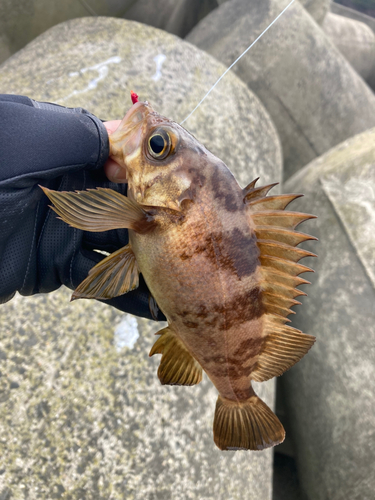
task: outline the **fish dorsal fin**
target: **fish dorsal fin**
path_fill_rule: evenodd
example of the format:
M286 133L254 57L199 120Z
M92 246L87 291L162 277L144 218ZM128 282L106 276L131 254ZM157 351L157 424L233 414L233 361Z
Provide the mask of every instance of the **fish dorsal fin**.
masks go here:
M306 295L296 286L308 282L297 276L311 269L298 263L301 258L316 255L297 247L301 242L315 238L295 230L296 226L305 220L314 218L314 216L297 212L284 211L288 204L302 195L286 194L275 196L266 196L272 185L257 188L253 186L244 193L244 199L253 223L258 246L260 253L260 285L262 292L262 301L265 309L264 320L264 341L254 370L251 375L252 380L263 381L282 374L302 358L314 343L315 337L303 333L285 324L288 315L295 312L290 307L301 303L294 299L300 295Z
M108 230L124 228L131 229L137 232L143 233L148 231L155 226L154 218L136 202L121 194L111 189L105 188L98 188L85 191L67 192L62 192L50 190L44 187L40 186L44 192L54 204L52 208L60 217L63 221L76 228L87 231L94 232L100 232Z
M160 336L151 350L149 355L162 354L162 356L158 370L158 377L162 385L184 385L189 386L197 384L202 380L202 369L200 365L192 356L182 342L169 326L156 333Z
M127 245L108 256L91 269L86 279L77 287L72 296L72 300L83 298L108 299L122 295L138 287L139 281L139 271L135 256L130 246L131 245Z
M259 179L259 177L258 177L249 184L243 189L244 203L248 203L251 201L256 200L260 198L263 198L274 186L278 185L278 183L274 183L269 185L263 186L257 188L255 187L256 183Z

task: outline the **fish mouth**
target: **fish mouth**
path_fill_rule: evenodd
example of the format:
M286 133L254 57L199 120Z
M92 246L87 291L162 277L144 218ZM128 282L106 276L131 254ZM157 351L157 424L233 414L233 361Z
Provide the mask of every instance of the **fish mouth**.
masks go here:
M135 157L142 144L142 140L146 127L147 129L148 116L154 111L148 103L139 101L132 106L125 115L119 126L114 133L109 136L110 155L125 171L127 181L129 178L129 170L128 166Z
M153 111L151 107L147 101L139 101L131 106L125 115L120 125L123 125L130 129L132 129L138 125L145 120L148 115Z

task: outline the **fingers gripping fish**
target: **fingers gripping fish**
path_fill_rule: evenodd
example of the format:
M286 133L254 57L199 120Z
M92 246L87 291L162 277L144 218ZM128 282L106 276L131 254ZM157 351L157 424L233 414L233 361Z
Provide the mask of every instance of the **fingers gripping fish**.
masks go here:
M287 325L290 307L299 303L294 297L305 294L295 287L307 282L298 275L311 269L297 263L302 257L314 255L295 246L314 237L295 231L296 225L314 216L284 210L298 195L266 196L274 184L256 188L256 179L243 190L226 165L212 154L180 125L160 115L146 102L139 102L134 93L132 106L116 131L110 137L110 155L125 168L128 181L128 195L124 196L110 189L101 189L72 193L56 192L43 188L58 215L71 226L88 231L101 231L126 227L129 231L129 244L106 258L94 267L73 294L73 298L109 299L138 287L138 273L142 273L154 299L168 320L168 326L162 330L149 355L162 354L158 375L162 384L179 385L193 385L201 382L203 369L219 392L213 426L215 444L222 450L239 449L261 450L281 443L285 436L282 424L268 407L254 392L251 381L264 381L283 373L301 359L313 344L315 338Z

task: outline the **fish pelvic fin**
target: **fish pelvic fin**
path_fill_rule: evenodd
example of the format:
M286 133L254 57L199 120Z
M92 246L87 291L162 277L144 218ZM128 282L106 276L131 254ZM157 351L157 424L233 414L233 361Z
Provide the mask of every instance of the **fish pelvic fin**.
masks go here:
M130 245L130 243L105 258L91 269L87 277L77 288L74 292L71 300L82 298L108 299L122 295L137 288L139 284L139 271L136 258Z
M138 203L119 193L111 189L105 188L98 188L85 191L67 192L54 191L44 187L40 186L43 191L55 206L50 207L58 214L61 219L72 227L91 232L100 232L119 228L131 229L139 233L144 233L149 231L155 227L155 220L153 216L141 207Z
M170 327L166 327L155 334L160 336L151 349L149 356L156 354L162 354L162 356L158 370L158 376L162 385L180 385L191 386L200 383L202 379L202 369L199 363L193 357L182 342L172 330Z
M214 441L217 447L222 450L253 450L258 451L272 447L283 442L285 438L285 431L281 423L277 417L265 403L254 393L249 399L242 401L233 401L225 398L219 395L217 400L213 425Z

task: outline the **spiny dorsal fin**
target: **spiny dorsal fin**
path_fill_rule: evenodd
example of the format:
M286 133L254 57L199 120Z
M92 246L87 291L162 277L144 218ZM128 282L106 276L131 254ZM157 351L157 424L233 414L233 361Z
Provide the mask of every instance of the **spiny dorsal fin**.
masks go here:
M268 256L264 256L260 255L259 259L263 268L262 271L264 273L268 272L266 268L272 268L286 274L293 276L297 276L302 273L307 272L315 272L310 268L301 264L289 261L276 257Z
M100 232L113 229L126 228L142 233L149 231L155 226L154 218L137 203L125 196L111 189L105 188L98 188L85 191L69 192L61 192L50 190L44 187L40 186L44 192L55 205L51 208L60 216L63 221L76 228L87 231L94 232Z
M311 284L310 282L298 276L287 274L276 269L268 267L269 268L263 268L262 271L263 276L265 276L266 282L268 284L276 284L288 287L294 288L302 284Z
M259 199L265 197L268 192L275 186L279 184L278 183L274 183L266 186L262 186L257 188L255 188L256 181L260 178L258 178L253 181L247 186L243 189L244 201L246 204L251 202L251 201Z
M189 386L197 384L202 380L202 369L200 365L191 355L185 346L169 326L156 333L160 336L151 349L149 356L152 356L157 353L162 354L158 372L158 377L162 385L184 385Z
M274 196L266 196L271 186L256 189L253 185L245 199L253 223L259 251L262 297L262 301L266 312L264 316L265 335L262 349L259 355L255 369L251 375L252 380L262 381L282 374L303 357L316 339L284 324L288 315L295 312L289 308L301 303L294 298L306 294L295 287L308 281L297 276L312 269L297 263L300 259L317 255L296 247L300 242L317 238L295 231L296 226L302 222L315 216L297 212L284 211L286 207L295 199L302 195L289 194Z
M260 212L256 212L251 215L256 225L273 226L279 227L292 230L296 228L299 224L309 219L316 218L316 216L308 214L296 212L288 212L281 210L267 210Z
M258 239L257 242L258 247L260 250L262 255L273 256L278 257L282 259L289 260L293 262L297 262L301 259L308 256L312 257L316 257L316 254L290 245L270 240L266 240Z
M138 287L139 281L139 272L135 256L130 246L131 245L127 245L105 258L89 271L88 277L77 287L72 296L72 300L83 298L108 299L122 295Z
M316 240L318 239L310 235L293 230L289 230L282 228L270 226L257 226L255 230L256 235L258 239L278 241L292 246L296 246L302 242L309 240Z
M298 296L306 296L307 294L301 290L296 288L293 286L285 286L285 284L281 284L276 282L270 281L266 281L261 283L261 287L264 293L270 293L275 295L279 295L290 298L294 298Z
M285 194L281 195L260 197L247 203L250 205L253 212L258 212L266 210L283 210L294 200L298 198L304 196L300 194Z

